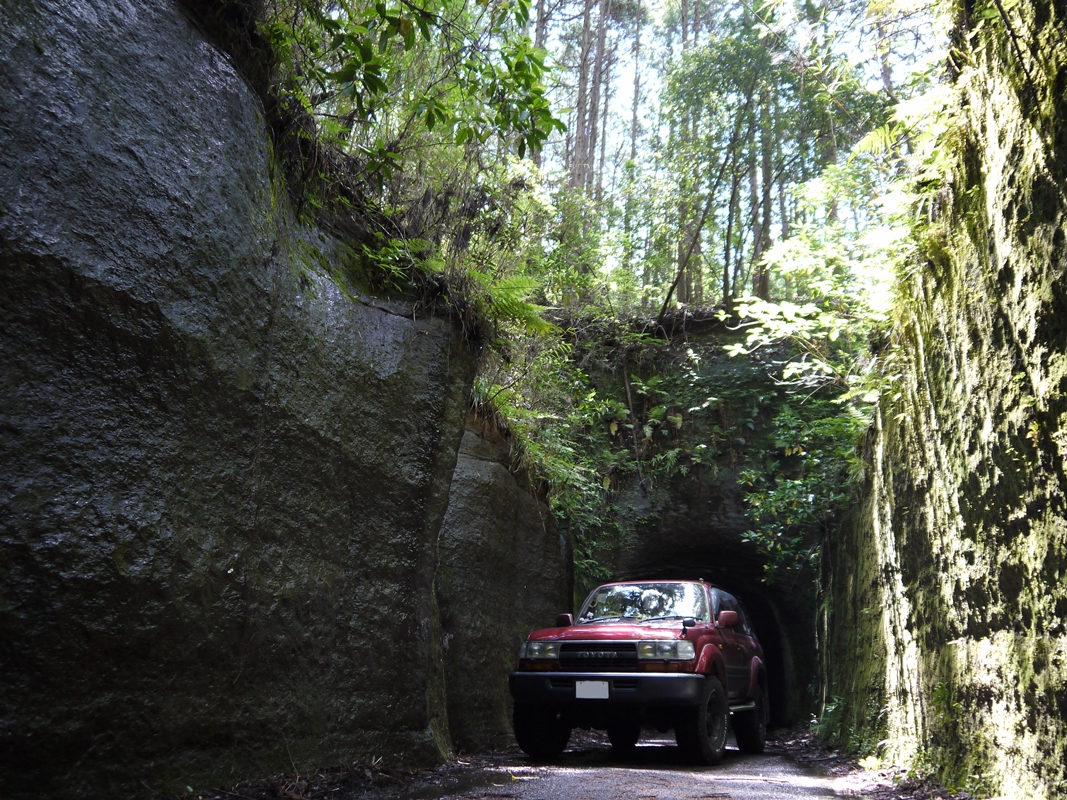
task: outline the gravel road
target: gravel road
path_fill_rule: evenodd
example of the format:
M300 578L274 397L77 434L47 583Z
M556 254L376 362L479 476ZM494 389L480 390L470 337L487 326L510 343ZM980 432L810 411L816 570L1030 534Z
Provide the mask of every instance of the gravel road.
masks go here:
M508 798L520 800L698 800L702 798L749 800L841 797L833 789L834 780L811 767L800 765L769 744L768 753L758 756L742 755L735 749L729 749L722 764L714 767L693 767L683 760L671 736L651 737L646 733L634 756L624 761L614 760L608 746L594 740L573 742L558 763L538 766L521 755L502 755L469 777L474 785L450 787L449 793L441 794L424 789L404 797L412 799L437 797L455 800L494 800Z
M615 760L604 733L575 730L564 757L552 764L535 764L514 746L500 752L455 758L429 769L359 763L298 773L275 775L220 788L187 793L164 800L276 800L283 797L310 800L738 800L851 797L872 800L971 800L967 794L950 794L932 781L889 768L876 773L859 769L855 758L824 748L808 729L776 731L762 756L741 755L731 744L723 763L714 767L694 767L683 760L672 736L645 733L632 759Z

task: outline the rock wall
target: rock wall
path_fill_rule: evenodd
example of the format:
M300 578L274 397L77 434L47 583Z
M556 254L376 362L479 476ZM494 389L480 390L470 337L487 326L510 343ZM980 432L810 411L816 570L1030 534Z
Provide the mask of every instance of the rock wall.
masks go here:
M546 504L530 488L524 473L512 473L509 443L486 422L472 415L462 440L441 536L437 588L440 607L450 730L455 748L468 752L498 749L512 743L508 674L515 669L519 646L531 629L554 625L556 614L570 610L571 590L568 579L570 550Z
M946 145L954 150L955 168L932 203L939 216L926 233L927 264L908 278L898 317L897 341L886 368L898 378L899 394L887 392L870 436L871 484L866 508L849 536L830 555L827 566L832 597L830 658L840 664L827 691L851 706L851 727L883 727L889 757L936 769L949 784L1010 798L1067 797L1067 398L1067 217L1067 111L1062 103L1067 83L1066 7L1060 1L1000 5L957 4L957 107ZM884 709L881 723L864 717L880 693Z
M229 782L238 777L381 756L423 762L441 758L450 748L434 580L439 532L466 412L473 362L454 326L385 303L351 298L317 275L305 254L331 255L329 239L291 224L272 166L269 135L256 94L175 3L150 0L30 0L5 3L0 22L0 255L4 279L0 313L0 796L116 796Z

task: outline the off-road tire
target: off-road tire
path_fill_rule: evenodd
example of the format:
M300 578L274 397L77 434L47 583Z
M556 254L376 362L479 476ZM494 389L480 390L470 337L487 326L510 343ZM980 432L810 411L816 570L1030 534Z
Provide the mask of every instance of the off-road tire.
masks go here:
M700 764L715 765L721 762L725 753L729 722L729 711L727 697L721 682L714 676L707 676L705 685L698 707L688 711L678 722L675 729L676 740L680 748L688 758Z
M753 699L755 706L753 710L735 713L732 718L733 729L740 752L748 754L759 754L764 752L766 742L769 714L769 707L763 687L758 685Z
M553 708L524 703L515 703L513 717L515 737L521 749L534 760L547 761L556 759L565 749L571 734L571 728L564 720L559 711Z

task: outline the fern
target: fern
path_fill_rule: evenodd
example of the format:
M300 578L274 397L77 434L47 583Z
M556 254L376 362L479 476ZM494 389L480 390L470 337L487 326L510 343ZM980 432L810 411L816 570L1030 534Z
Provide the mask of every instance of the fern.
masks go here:
M507 275L494 279L485 273L469 270L471 275L484 291L484 312L489 319L509 322L519 326L526 332L532 334L547 334L556 330L556 326L541 316L547 307L529 302L528 298L540 286L535 279L524 275Z
M848 161L853 160L857 154L891 154L895 152L907 132L901 124L891 122L872 130L861 138L853 148Z

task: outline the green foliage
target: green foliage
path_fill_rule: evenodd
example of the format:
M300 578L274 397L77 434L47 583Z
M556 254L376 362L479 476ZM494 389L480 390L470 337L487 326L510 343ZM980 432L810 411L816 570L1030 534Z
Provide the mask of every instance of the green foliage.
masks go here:
M891 115L889 98L871 89L858 68L835 49L836 23L815 13L813 3L796 12L785 0L717 20L696 45L681 52L668 64L663 97L666 136L647 170L634 161L625 165L626 208L599 211L584 193L561 189L555 193L542 244L527 251L526 272L542 281L543 300L568 312L560 334L571 346L564 357L547 360L525 354L489 383L510 388L497 395L523 441L530 465L553 478L551 501L574 535L582 581L603 573L602 557L635 528L617 509L627 487L651 491L675 475L736 473L745 492L751 526L746 538L765 554L768 581L809 571L863 473L855 444L869 424L871 406L893 379L876 355L884 346L895 281L915 263L914 196L901 185L903 157L922 165L923 181L941 170L942 125L925 117L946 105L929 69L894 87L902 102ZM758 169L763 145L758 133L771 120L780 151L796 153L782 168L791 171L789 229L761 255L772 299L750 297L743 289L756 265L742 263L746 241L738 206L730 232L723 193L703 228L698 260L704 295L690 287L687 302L724 300L713 276L729 251L732 303L721 306L720 318L734 334L696 346L642 340L627 315L656 306L676 274L681 229L693 223L706 193L739 185L756 211L755 188L746 186ZM802 47L789 38L799 18L824 30ZM721 353L735 357L738 380L730 378ZM773 90L774 103L761 99L760 86ZM621 218L625 229L603 229ZM720 166L724 181L713 183Z
M876 768L880 763L876 755L884 742L887 727L886 708L878 706L877 701L870 699L863 710L851 709L841 697L835 696L826 702L820 715L813 719L813 728L820 740L856 755L866 756L867 768Z
M412 138L415 123L457 145L472 142L484 143L493 135L514 140L521 158L528 148L539 147L554 130L563 130L563 124L552 113L544 85L545 52L533 47L523 31L529 19L529 0L505 0L479 5L475 10L449 0L432 0L370 3L365 0L295 0L279 6L265 27L275 50L284 55L288 88L336 144L365 157L369 165L386 180L403 165L385 154L399 154L405 139ZM380 123L375 138L368 137L372 122Z
M281 60L279 85L306 123L304 177L323 189L308 193L308 208L317 215L340 210L360 219L354 249L361 286L448 307L488 349L476 386L477 401L504 417L519 439L522 459L550 485L550 501L572 534L580 585L605 577L614 547L634 530L625 492L649 492L678 475L740 476L750 514L749 540L765 554L769 581L809 567L859 474L854 441L865 428L870 405L888 383L870 351L882 347L894 279L914 262L912 199L898 181L908 159L932 209L947 173L944 151L953 126L932 68L894 87L899 103L891 114L891 91L872 85L870 68L854 61L842 3L728 3L685 48L676 47L681 8L670 3L657 33L664 42L663 93L646 129L649 148L626 161L619 187L581 188L523 160L529 152L542 153L564 126L550 108L550 81L568 82L529 38L531 0L379 0L274 0L263 26ZM694 257L677 295L687 307L720 305L728 331L718 339L684 344L651 337L635 316L655 313L676 277L682 250L692 240ZM632 25L641 7L615 7L612 24ZM882 26L897 10L886 0L870 5ZM769 276L766 287L746 291L761 270ZM561 46L576 47L574 31L561 31ZM771 229L756 233L761 212Z
M564 188L556 193L552 200L551 215L546 221L545 236L539 248L532 252L529 268L541 281L546 299L553 304L573 309L595 303L596 292L604 286L600 283L599 267L602 261L600 229L590 223L594 211L590 202L582 193Z
M506 274L494 280L491 276L470 269L469 274L480 284L481 290L478 295L478 300L483 306L480 313L484 318L519 326L522 331L532 334L546 334L555 330L555 326L541 316L548 309L544 306L528 302L528 298L539 288L538 282L529 276L517 274Z
M345 287L412 300L418 308L434 307L456 315L470 335L506 349L509 330L544 333L552 327L540 318L545 306L530 299L541 293L539 277L524 269L539 241L536 231L544 215L538 194L540 176L518 166L522 157L564 126L552 111L545 86L546 52L532 46L527 34L530 0L490 0L475 4L438 0L270 0L262 5L260 27L276 57L275 92L282 119L284 151L298 212L306 221L340 232L355 256L342 274L327 273Z
M839 405L820 399L789 405L786 390L775 387L765 374L774 363L756 354L744 360L727 359L720 339L693 341L681 347L645 334L598 326L590 320L571 321L569 326L548 337L526 340L523 350L513 350L510 363L498 361L483 369L479 392L507 419L520 441L526 466L549 481L549 501L573 537L579 593L609 575L614 549L629 536L639 534L638 523L627 510L634 502L634 493L655 492L674 476L696 475L713 480L740 472L755 512L753 540L768 554L768 581L793 574L813 547L812 526L829 520L847 496L855 428L851 417L841 416Z
M424 254L432 251L432 244L424 240L385 239L378 236L375 244L363 244L359 247L363 269L360 273L366 280L372 289L396 295L408 294L418 287L417 274L431 271L435 263L425 259Z
M746 498L753 527L744 537L757 545L766 556L766 568L769 575L785 570L799 570L817 560L820 541L851 498L854 478L859 472L854 443L868 420L856 410L834 401L814 400L803 406L784 405L773 420L774 448L762 465L744 470L738 479L746 489Z

